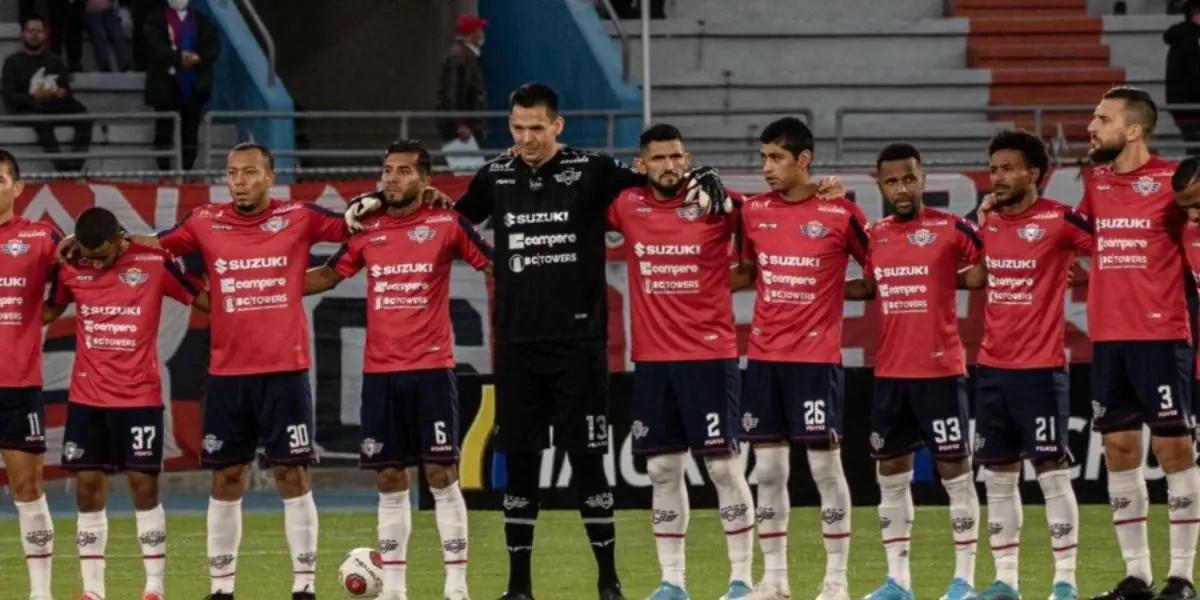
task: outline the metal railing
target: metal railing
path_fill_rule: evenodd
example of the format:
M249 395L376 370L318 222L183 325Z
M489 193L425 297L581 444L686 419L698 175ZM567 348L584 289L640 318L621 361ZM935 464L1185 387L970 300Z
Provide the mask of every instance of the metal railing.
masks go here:
M172 147L164 149L152 148L148 149L137 148L130 150L94 150L90 148L84 152L27 152L19 149L13 150L14 156L21 161L44 160L59 161L64 160L162 158L170 158L176 170L182 168L181 118L178 112L122 112L118 113L96 113L24 115L0 114L0 125L28 126L40 123L55 123L55 129L71 127L74 122L90 122L93 127L101 123L102 135L99 140L94 134L91 142L93 147L107 135L103 123L139 122L152 125L159 119L170 119L173 123ZM68 172L63 174L82 177L87 176L87 170L79 172ZM60 145L66 145L60 141Z
M631 60L631 49L630 40L612 3L611 0L601 0L601 4L607 13L608 19L613 24L616 31L621 42L622 56L622 80L628 81L630 76Z
M275 87L277 78L276 64L277 55L275 42L264 22L254 6L252 0L236 0L238 5L248 18L256 33L261 37L268 61L268 86ZM231 0L220 0L221 6L228 6Z

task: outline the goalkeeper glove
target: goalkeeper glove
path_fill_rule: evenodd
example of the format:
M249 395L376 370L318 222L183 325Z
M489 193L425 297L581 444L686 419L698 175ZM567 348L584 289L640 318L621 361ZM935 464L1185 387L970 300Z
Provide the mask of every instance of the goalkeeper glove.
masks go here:
M723 184L716 170L711 167L701 167L687 171L684 175L686 186L685 203L697 205L705 215L723 215L732 213L734 209L733 201L729 197Z
M344 214L344 219L348 229L352 233L356 233L363 230L362 220L368 215L381 208L384 204L382 193L378 191L374 191L355 197L350 203Z

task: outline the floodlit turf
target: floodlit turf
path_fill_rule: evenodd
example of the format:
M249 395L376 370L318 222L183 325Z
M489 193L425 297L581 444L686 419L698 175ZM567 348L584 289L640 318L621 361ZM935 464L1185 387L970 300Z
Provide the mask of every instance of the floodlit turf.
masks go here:
M534 565L535 594L542 600L595 599L595 566L576 512L544 511L537 532ZM247 515L237 574L238 599L271 600L290 598L290 565L280 516ZM199 600L209 592L205 553L205 524L202 516L169 516L167 600ZM945 507L918 508L912 563L917 599L939 598L953 571L954 555ZM724 592L729 571L724 542L715 510L702 510L692 514L688 550L688 586L693 599L715 600ZM1105 590L1125 574L1106 505L1083 506L1079 560L1081 592L1088 595ZM618 511L618 564L629 600L644 599L657 584L659 574L647 511ZM470 591L474 600L494 600L503 592L508 567L499 512L479 512L471 514ZM321 516L318 596L327 600L345 597L336 582L336 570L345 552L356 546L374 546L376 524L374 514L329 514ZM798 509L792 513L790 547L792 598L814 598L824 570L825 561L816 509ZM415 600L441 599L443 575L440 548L432 511L416 515L409 556L409 597ZM132 518L110 519L107 596L109 600L139 599L144 577ZM855 509L850 574L851 593L855 598L871 591L884 579L886 566L873 508ZM1041 506L1027 508L1022 547L1022 587L1025 600L1046 598L1054 571ZM0 599L26 599L27 585L14 519L0 523ZM56 521L58 540L55 562L55 596L60 600L78 598L79 569L73 544L75 525L73 517ZM1169 565L1165 508L1157 506L1152 509L1150 534L1155 571L1160 577ZM986 539L980 548L977 587L984 587L993 574ZM761 556L755 556L756 575L761 572Z

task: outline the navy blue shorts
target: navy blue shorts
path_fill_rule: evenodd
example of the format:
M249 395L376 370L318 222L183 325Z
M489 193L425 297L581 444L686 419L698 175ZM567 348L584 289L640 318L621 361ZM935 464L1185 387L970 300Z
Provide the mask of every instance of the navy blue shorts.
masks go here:
M0 388L0 450L15 450L35 454L44 454L46 450L45 431L45 410L40 388Z
M1128 342L1094 342L1091 368L1091 382L1093 417L1092 428L1101 433L1136 430L1147 424L1154 435L1165 436L1189 435L1191 431L1191 390L1193 353L1188 343L1183 341L1132 341Z
M873 458L883 460L910 454L923 446L927 446L938 460L958 460L970 456L970 449L965 437L969 434L969 421L965 380L964 376L920 379L876 378L874 382L874 395L871 418L872 432L870 439Z
M982 464L1005 464L1017 462L1024 458L1034 461L1056 461L1069 456L1068 436L1069 412L1068 377L1064 370L1051 368L1021 370L995 368L979 365L974 380L976 405L974 446L975 462Z
M842 435L844 371L838 364L790 363L749 360L743 381L742 406L742 439L752 442L777 442L791 440L819 448L827 448Z
M252 462L260 442L264 445L268 462L273 465L307 465L316 457L311 437L314 427L311 387L307 370L259 375L209 376L203 417L202 466L220 468Z
M360 466L365 469L403 468L421 463L456 464L459 458L459 419L456 375L451 368L404 372L364 374L360 415L361 431Z
M164 407L108 408L68 402L61 466L68 471L102 471L108 473L131 471L156 475L162 470Z
M728 454L736 450L739 428L740 370L736 359L719 360L667 362L640 362L636 363L631 410L632 418L631 433L634 453L651 456L691 450L693 454Z

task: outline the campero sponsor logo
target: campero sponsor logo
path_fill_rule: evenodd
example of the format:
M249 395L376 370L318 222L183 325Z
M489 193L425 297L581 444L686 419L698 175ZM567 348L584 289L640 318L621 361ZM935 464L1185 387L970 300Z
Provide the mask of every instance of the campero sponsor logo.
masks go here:
M221 278L220 285L222 293L232 293L249 290L258 291L263 291L274 288L286 286L287 278L278 278L252 279L241 280L233 278Z
M509 234L509 246L510 250L520 250L535 247L552 247L562 244L574 244L577 240L577 235L573 233L538 235L528 235L520 233Z

